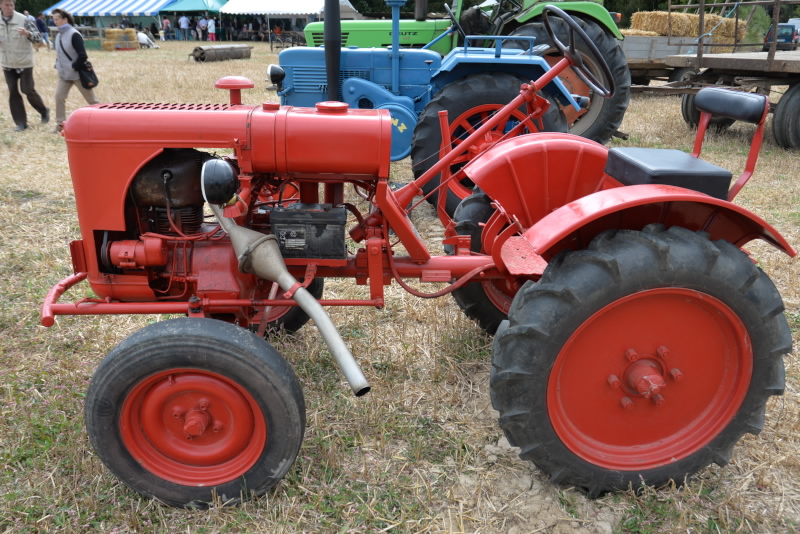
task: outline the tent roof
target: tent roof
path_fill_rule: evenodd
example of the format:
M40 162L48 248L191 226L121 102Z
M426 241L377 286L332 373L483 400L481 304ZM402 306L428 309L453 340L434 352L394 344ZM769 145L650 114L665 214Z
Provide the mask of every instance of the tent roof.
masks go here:
M323 10L324 6L324 0L295 0L291 2L287 2L283 0L230 0L221 8L221 12L227 14L260 14L274 16L287 16L320 14ZM340 6L342 13L356 13L356 10L348 0L339 0Z
M227 0L178 0L171 4L168 4L160 10L163 12L179 12L200 11L219 12L221 7L225 4Z
M53 9L60 8L76 16L145 16L156 15L168 4L175 0L64 0L43 11L49 16Z

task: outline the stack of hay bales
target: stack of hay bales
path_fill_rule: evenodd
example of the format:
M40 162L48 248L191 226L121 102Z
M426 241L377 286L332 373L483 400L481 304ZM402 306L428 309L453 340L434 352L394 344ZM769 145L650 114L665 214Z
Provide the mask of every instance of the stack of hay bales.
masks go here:
M631 20L631 29L621 31L625 35L638 35L684 37L699 38L699 16L694 14L678 13L671 13L660 11L652 12L638 12L633 14ZM714 42L709 51L715 53L730 52L735 49L731 46L735 41L736 25L733 19L720 17L719 15L709 14L704 16L704 28L706 33L713 30L710 39L706 37L705 42ZM746 22L740 21L738 25L738 39L742 41L746 33Z
M102 48L107 51L120 50L125 50L138 49L139 47L136 30L132 28L121 29L112 28L104 30L104 38L102 42Z

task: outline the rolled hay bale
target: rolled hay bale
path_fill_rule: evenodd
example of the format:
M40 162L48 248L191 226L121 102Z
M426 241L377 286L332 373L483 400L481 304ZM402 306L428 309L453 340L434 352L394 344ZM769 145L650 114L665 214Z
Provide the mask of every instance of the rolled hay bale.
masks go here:
M246 59L251 57L251 49L254 47L247 45L233 45L216 45L195 47L193 51L190 55L198 62L204 62L219 61L233 59Z

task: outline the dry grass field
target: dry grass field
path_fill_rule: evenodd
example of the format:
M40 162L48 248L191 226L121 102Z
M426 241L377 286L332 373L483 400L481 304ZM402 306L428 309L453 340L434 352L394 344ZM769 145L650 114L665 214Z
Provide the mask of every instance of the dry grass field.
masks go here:
M487 395L491 340L463 316L451 298L421 300L391 286L385 309L343 308L328 310L371 382L373 390L365 399L353 398L313 326L273 342L295 368L304 390L309 420L304 445L288 477L264 497L233 507L214 506L204 511L177 510L139 497L110 475L90 447L83 427L83 397L93 371L106 353L128 335L159 317L61 317L49 330L39 325L39 307L51 285L71 273L68 243L79 236L64 140L34 116L28 131L15 134L4 98L0 108L0 425L0 533L50 532L318 533L322 532L575 533L643 533L800 532L800 367L794 354L786 357L786 394L769 402L765 430L758 436L746 436L737 446L728 467L707 467L684 486L611 494L592 500L573 488L553 485L533 466L520 460L503 438ZM264 67L277 59L265 44L257 44L250 60L198 64L188 58L193 44L169 42L159 50L91 53L101 81L97 93L102 102L227 102L227 93L214 89L214 80L229 74L248 76L257 86L242 95L247 105L277 98L265 90ZM774 224L795 247L800 246L800 152L779 149L768 132L754 179L736 201ZM621 129L630 137L615 144L690 149L693 135L681 120L678 97L636 94ZM800 268L798 262L760 243L749 249L782 291L797 353L800 338ZM709 160L738 172L747 154L750 126L736 124L730 131L710 137L704 153ZM36 84L49 106L54 108L55 75L52 52L37 52ZM331 280L325 297L339 298L354 294L350 280ZM410 178L407 163L393 169L398 182ZM75 90L67 103L70 111L84 103ZM417 217L433 241L435 224ZM104 180L104 168L96 168L96 180Z

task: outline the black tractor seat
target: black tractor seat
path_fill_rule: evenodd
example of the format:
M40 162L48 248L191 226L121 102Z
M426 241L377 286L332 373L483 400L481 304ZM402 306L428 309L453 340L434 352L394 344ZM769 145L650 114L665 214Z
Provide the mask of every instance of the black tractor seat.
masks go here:
M730 200L752 174L763 134L763 126L769 107L767 96L751 93L747 93L714 87L701 89L695 97L695 105L701 113L693 154L673 149L656 149L632 147L611 148L604 172L625 185L654 184L672 185L698 191L723 200ZM751 151L744 171L733 190L729 189L733 173L699 158L706 129L712 115L753 123L758 125L751 144Z

